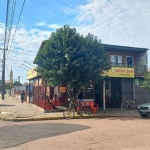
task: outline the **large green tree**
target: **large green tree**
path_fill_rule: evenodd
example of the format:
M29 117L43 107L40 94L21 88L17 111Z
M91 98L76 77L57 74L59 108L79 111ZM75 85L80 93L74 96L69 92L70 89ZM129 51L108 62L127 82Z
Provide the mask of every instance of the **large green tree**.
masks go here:
M36 57L34 61L34 63L38 65L37 70L47 81L50 86L62 85L67 87L67 90L71 100L73 101L76 99L77 93L74 93L75 89L79 89L82 85L86 85L90 83L91 81L94 84L103 79L102 73L105 69L106 70L110 69L110 62L108 54L105 51L100 41L94 36L90 34L89 34L85 37L84 37L78 33L77 32L75 28L71 28L67 25L64 25L64 26L52 33L49 39L42 44Z

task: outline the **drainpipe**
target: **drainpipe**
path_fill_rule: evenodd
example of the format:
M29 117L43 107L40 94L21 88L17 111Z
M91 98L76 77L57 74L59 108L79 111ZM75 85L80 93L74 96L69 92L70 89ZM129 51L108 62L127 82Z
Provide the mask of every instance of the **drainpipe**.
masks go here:
M44 106L44 114L46 111L46 80L45 82L45 93Z
M135 100L135 79L133 79L133 100Z
M103 112L105 115L105 79L103 82Z

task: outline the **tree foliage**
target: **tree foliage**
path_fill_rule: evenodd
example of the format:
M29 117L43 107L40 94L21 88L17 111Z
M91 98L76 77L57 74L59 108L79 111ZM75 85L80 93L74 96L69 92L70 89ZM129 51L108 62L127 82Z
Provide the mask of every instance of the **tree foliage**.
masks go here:
M13 86L21 86L22 84L20 82L16 81L12 84L10 83L5 83L5 89L7 90L11 88Z
M37 70L47 81L50 86L54 86L61 85L66 86L70 92L72 88L74 88L79 89L82 85L86 85L89 84L89 81L96 83L102 79L103 78L102 73L105 69L106 70L110 69L110 64L109 57L105 51L101 43L96 37L91 34L89 34L85 37L84 37L78 33L77 33L75 28L71 28L67 25L64 25L64 26L52 33L49 39L44 42L41 46L37 55L34 61L34 63L38 65Z
M149 72L145 74L144 75L144 80L142 86L143 87L150 93L150 73Z
M10 83L5 83L5 88L6 90L10 89Z
M21 86L22 85L19 81L15 81L13 84L13 86Z

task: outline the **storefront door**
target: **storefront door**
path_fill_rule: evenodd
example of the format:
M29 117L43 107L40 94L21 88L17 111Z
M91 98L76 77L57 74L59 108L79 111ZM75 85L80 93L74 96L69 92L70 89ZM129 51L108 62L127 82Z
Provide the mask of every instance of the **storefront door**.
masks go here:
M112 106L115 107L120 107L121 103L122 91L122 79L116 78L112 78L111 81L111 90L112 88L111 92Z

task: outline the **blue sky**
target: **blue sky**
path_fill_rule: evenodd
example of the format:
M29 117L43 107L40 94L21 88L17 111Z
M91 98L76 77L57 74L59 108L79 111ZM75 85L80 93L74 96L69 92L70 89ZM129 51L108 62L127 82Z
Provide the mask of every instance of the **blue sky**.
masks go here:
M150 49L150 9L150 0L37 0L26 0L24 8L21 17L19 25L12 47L8 53L7 51L6 70L6 79L8 79L10 70L12 65L15 80L20 76L21 83L28 82L26 79L27 71L20 67L22 63L32 68L32 67L24 62L25 61L32 64L35 57L39 49L40 45L42 41L48 39L51 33L57 29L65 24L69 24L71 27L75 27L80 34L87 35L89 32L101 39L102 43L109 44L127 46L146 48ZM4 6L0 10L0 47L3 48L4 38L4 29L6 17L6 0L0 1L0 6ZM17 2L12 31L12 35L14 34L14 30L20 13L23 2L23 0L18 0ZM2 59L2 53L0 50L0 59ZM148 57L150 57L150 53L148 51ZM150 66L150 61L147 65Z

